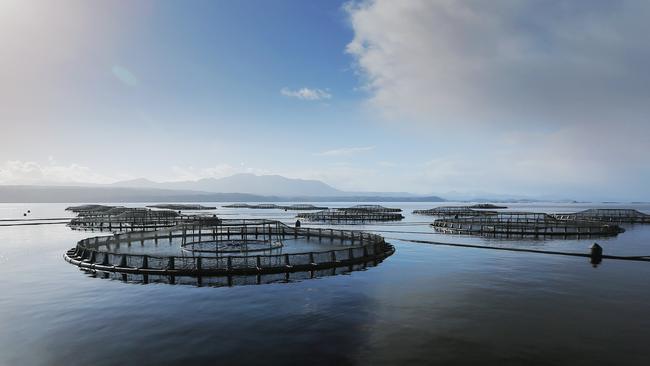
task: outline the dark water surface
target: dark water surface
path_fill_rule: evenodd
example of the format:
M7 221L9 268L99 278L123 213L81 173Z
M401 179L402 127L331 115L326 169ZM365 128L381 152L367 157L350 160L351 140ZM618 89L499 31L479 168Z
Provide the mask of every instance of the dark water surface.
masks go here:
M200 287L159 284L143 285L90 277L62 259L63 252L93 233L72 231L63 225L0 227L0 365L115 365L200 363L229 365L254 364L409 365L413 364L572 365L650 365L650 263L606 260L595 269L583 258L425 245L396 240L400 238L583 252L596 240L605 248L605 254L628 255L650 255L650 225L629 225L626 232L614 238L569 240L492 239L436 234L425 224L432 218L410 215L412 209L434 207L439 204L390 203L385 206L404 208L406 220L398 224L363 226L368 230L377 230L396 246L396 253L376 267L353 273L294 282L230 287ZM19 218L29 208L33 217L65 217L64 204L0 204L0 218ZM278 210L216 209L222 217L268 217L293 222L292 213ZM566 212L600 205L517 205L516 210ZM631 205L641 211L650 212L649 205Z

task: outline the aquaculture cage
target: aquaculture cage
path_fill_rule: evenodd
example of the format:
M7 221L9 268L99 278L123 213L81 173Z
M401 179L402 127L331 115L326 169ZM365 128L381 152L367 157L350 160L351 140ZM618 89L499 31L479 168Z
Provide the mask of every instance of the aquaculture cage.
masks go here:
M237 203L239 204L232 204L223 206L223 207L230 208L240 208L259 209L279 209L284 208L284 206L280 206L276 204L241 204Z
M329 208L327 207L317 206L310 204L295 204L291 205L284 206L280 207L286 210L302 211L315 210L325 210Z
M163 228L167 228L186 223L203 222L216 222L221 221L214 215L210 216L194 215L184 215L175 211L167 210L155 210L139 208L114 207L100 211L83 211L79 212L78 217L72 219L68 226L76 230L92 230L118 232L127 231L157 230Z
M233 203L235 204L231 204L222 206L222 207L227 208L250 208L251 206L250 204L244 203Z
M176 210L176 211L183 210L212 210L217 208L213 206L205 206L198 204L157 204L155 205L151 205L145 206L149 208L163 209Z
M185 224L167 229L152 231L130 232L84 239L78 242L76 246L65 253L64 257L66 261L87 270L140 275L174 276L216 276L255 275L323 270L341 267L351 267L367 263L376 264L393 253L395 248L378 235L363 232L316 228L294 228L274 220L224 220L216 224ZM306 243L312 250L300 251ZM292 244L297 241L303 244Z
M476 209L482 209L480 210L489 209L505 209L509 208L506 206L502 206L489 203L478 203L480 204L476 204L469 206L469 208Z
M405 217L398 212L378 210L369 210L358 208L343 208L339 209L331 209L307 213L299 213L296 217L307 220L340 224L355 224L371 222L399 221Z
M94 204L86 204L88 205L70 206L64 210L73 212L78 214L91 213L98 213L112 209L119 206L113 206Z
M435 208L423 210L414 210L413 213L415 214L432 216L449 217L466 217L486 215L495 215L498 213L496 211L476 210L468 206L444 206Z
M345 208L340 208L337 210L350 211L370 212L377 213L393 213L403 211L399 208L389 208L379 205L356 205L351 207Z
M568 220L570 221L581 220L586 221L605 222L628 223L650 223L650 215L638 211L633 209L588 209L577 213L555 214L551 215L556 219L564 221Z
M559 220L552 216L544 213L514 212L504 212L493 215L485 215L468 217L448 218L436 219L432 225L438 231L454 233L483 234L549 236L605 236L616 235L624 230L616 225L577 220Z
M276 204L256 204L258 205L253 205L249 206L249 208L256 209L277 209L282 208Z

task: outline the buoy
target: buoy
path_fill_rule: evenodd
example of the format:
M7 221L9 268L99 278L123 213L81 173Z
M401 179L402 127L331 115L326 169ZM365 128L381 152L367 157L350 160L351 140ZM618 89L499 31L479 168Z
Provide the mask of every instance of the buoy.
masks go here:
M29 210L27 210L27 213L31 213L31 211Z
M27 216L27 213L24 213L23 216Z
M595 243L591 246L590 260L591 264L595 267L602 262L603 249L599 244Z

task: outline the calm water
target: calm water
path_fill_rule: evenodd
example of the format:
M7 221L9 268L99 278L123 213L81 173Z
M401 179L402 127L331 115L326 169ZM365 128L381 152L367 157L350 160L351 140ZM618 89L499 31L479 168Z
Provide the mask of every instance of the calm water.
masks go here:
M406 210L404 223L364 226L389 238L398 251L378 266L364 271L297 282L228 287L200 287L158 284L142 285L90 277L62 259L63 252L93 233L72 231L62 225L0 227L0 365L83 365L208 363L213 364L331 364L338 365L449 364L538 365L557 364L590 365L647 365L650 354L650 263L606 260L595 269L583 258L436 246L410 243L400 239L418 239L584 252L596 240L604 247L606 254L631 255L650 255L650 225L626 226L627 231L614 238L570 240L501 240L436 234L426 224L430 217L410 215L412 209L434 207L439 204L386 204ZM62 210L66 204L0 204L0 218L18 218L29 208L32 218L70 216ZM269 217L293 223L292 213L276 210L219 209L215 212L224 217ZM601 205L544 205L517 205L514 209L553 212L568 212ZM642 211L650 212L649 205L630 205ZM348 206L339 202L329 206Z

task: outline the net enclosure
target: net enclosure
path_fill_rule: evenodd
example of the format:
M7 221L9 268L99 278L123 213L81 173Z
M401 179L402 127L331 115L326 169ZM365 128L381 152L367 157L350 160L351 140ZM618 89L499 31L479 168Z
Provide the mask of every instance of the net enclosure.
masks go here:
M173 276L187 276L252 275L320 270L341 267L347 267L370 262L376 264L394 253L395 248L379 235L355 231L315 228L295 228L273 220L223 220L217 224L185 224L164 230L117 233L113 235L92 237L79 241L76 246L65 253L65 260L83 269L116 273Z
M588 209L586 210L574 213L568 213L552 214L553 217L559 220L566 221L573 221L578 220L602 222L631 223L650 223L650 215L641 212L633 209Z
M356 224L370 222L399 221L405 217L400 213L402 209L396 208L388 208L377 205L358 205L347 208L340 208L324 210L316 212L304 213L300 213L295 217L306 220L340 224Z
M505 206L488 203L478 203L480 204L475 204L468 207L475 209L506 209L509 207Z
M254 204L240 203L224 205L223 207L228 208L238 208L261 209L273 209L294 210L298 211L317 210L321 210L328 209L328 207L321 206L317 206L310 204L296 204L288 205L266 204Z
M477 210L472 208L471 206L443 206L430 209L422 210L414 210L413 213L415 214L431 216L452 217L465 217L472 216L491 215L495 215L498 213L495 211Z
M162 209L177 210L175 211L182 210L212 210L217 208L214 206L205 206L198 204L157 204L155 205L148 205L145 207L152 208Z
M208 222L217 223L221 220L214 215L185 215L173 210L155 210L144 208L134 208L118 206L87 205L73 208L69 210L77 213L77 217L73 218L68 225L71 229L79 230L116 231L114 232L129 231L156 230L163 228L167 228L186 223L199 222Z
M455 233L478 234L518 235L549 236L559 235L564 236L577 236L581 235L596 236L607 236L616 235L623 231L618 225L580 220L560 220L550 215L543 213L517 212L505 212L494 215L446 218L436 219L432 225L436 230L446 232Z

